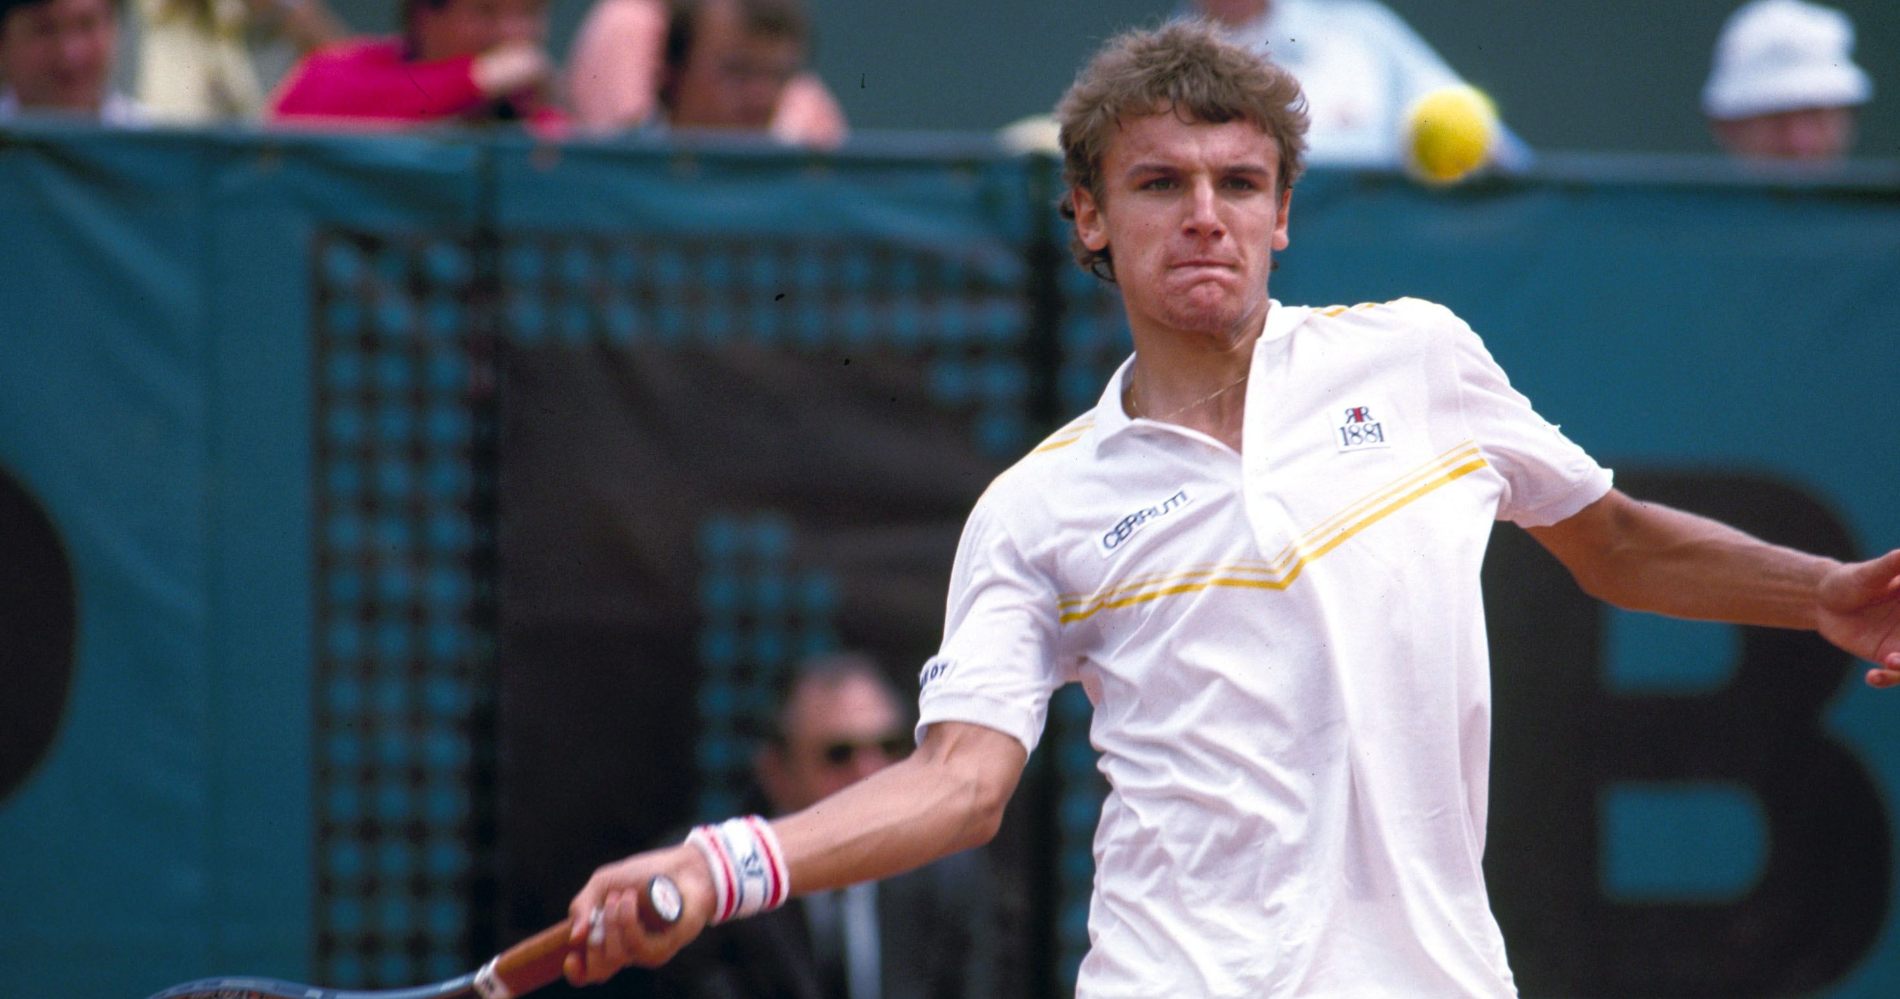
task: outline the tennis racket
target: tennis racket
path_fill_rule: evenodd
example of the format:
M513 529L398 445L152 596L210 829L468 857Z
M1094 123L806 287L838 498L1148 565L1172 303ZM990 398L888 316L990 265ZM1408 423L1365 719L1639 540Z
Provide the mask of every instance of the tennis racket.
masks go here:
M156 993L149 999L514 999L561 979L563 962L570 951L568 922L557 923L499 954L476 971L430 985L394 990L339 990L268 978L250 977L217 977L185 982ZM650 879L639 909L640 920L656 932L678 921L683 907L681 895L675 883L663 875Z

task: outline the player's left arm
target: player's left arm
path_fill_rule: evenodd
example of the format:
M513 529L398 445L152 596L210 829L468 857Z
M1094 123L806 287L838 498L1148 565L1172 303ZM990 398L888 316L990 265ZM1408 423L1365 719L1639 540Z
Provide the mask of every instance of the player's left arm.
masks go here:
M1839 647L1876 665L1865 677L1875 687L1900 686L1900 549L1865 562L1846 563L1768 543L1709 518L1638 500L1614 489L1567 520L1528 531L1566 566L1587 593L1619 607L1679 617L1760 626L1814 630Z

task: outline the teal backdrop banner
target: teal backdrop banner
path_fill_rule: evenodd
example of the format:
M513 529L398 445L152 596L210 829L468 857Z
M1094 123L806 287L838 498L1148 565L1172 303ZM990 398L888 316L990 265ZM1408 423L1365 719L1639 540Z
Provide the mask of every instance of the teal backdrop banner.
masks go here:
M995 153L977 137L871 138L827 158L748 146L540 145L512 136L343 137L174 132L115 134L47 127L0 131L0 676L0 959L11 995L136 998L185 977L246 972L362 988L412 984L457 973L542 920L596 857L728 804L763 668L810 649L863 640L901 657L933 636L959 511L995 471L1094 398L1129 344L1116 297L1068 262L1050 162ZM1418 295L1468 318L1524 393L1639 494L1729 518L1768 538L1848 557L1900 545L1900 455L1883 416L1900 363L1900 172L1881 166L1830 180L1747 176L1720 162L1554 158L1529 177L1434 192L1392 175L1313 172L1299 185L1274 297L1319 306ZM1589 603L1522 533L1501 528L1487 572L1498 706L1488 870L1526 996L1885 996L1900 992L1900 917L1891 861L1900 840L1900 703L1858 685L1859 668L1811 636L1638 618ZM1089 838L1099 797L1081 698L1064 697L1013 814L1002 857L1020 901L1032 994L1061 994L1084 945ZM548 687L565 642L629 707L587 716L588 744L566 744ZM628 525L643 510L706 497L704 517L653 531ZM728 449L686 433L700 425L776 435ZM622 662L587 634L648 642L665 654ZM648 458L596 465L582 442ZM649 812L602 811L602 788Z

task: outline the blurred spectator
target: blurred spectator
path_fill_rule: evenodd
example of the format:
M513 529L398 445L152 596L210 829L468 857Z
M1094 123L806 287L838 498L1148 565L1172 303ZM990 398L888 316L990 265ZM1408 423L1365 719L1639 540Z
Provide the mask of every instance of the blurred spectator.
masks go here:
M136 0L139 21L136 93L140 102L155 119L190 124L260 116L264 105L264 92L254 60L252 39L284 39L301 55L340 39L345 29L321 0Z
M117 0L0 0L0 109L0 122L22 116L50 115L92 120L111 125L140 124L146 119L142 109L126 97L111 91L110 80L117 53L118 27Z
M1189 0L1178 13L1203 18L1220 27L1231 40L1262 52L1296 76L1308 103L1307 163L1367 167L1395 167L1403 164L1406 114L1413 102L1431 91L1466 82L1396 14L1376 0ZM1011 148L1059 153L1054 117L1040 114L1006 126L1000 137ZM1501 124L1490 163L1505 170L1522 170L1533 157L1522 140Z
M1412 102L1430 91L1464 82L1435 50L1394 12L1376 0L1193 0L1190 10L1223 27L1231 39L1262 51L1295 75L1309 104L1308 163L1360 166L1391 166L1401 164L1404 117ZM1528 147L1508 129L1502 129L1493 162L1507 169L1522 168L1530 159Z
M555 68L544 48L548 25L547 0L403 0L403 38L361 39L317 51L293 68L270 103L270 117L279 122L291 121L393 125L439 121L522 121L547 129L558 128L566 119L545 96Z
M1728 19L1717 42L1711 74L1703 90L1702 105L1716 139L1728 152L1743 158L1824 162L1846 157L1854 143L1857 109L1872 97L1872 84L1866 73L1852 61L1854 27L1844 12L1799 0L1755 0L1736 10Z
M957 854L893 879L800 898L773 912L711 928L660 972L661 995L708 999L1007 999L1018 991L1000 978L995 887L979 852ZM800 663L777 694L769 736L753 761L756 780L771 816L799 811L907 755L913 743L910 721L876 661L858 653L837 653Z
M787 143L828 148L842 142L848 130L842 110L821 81L807 69L811 31L808 14L799 0L598 0L581 28L573 46L568 83L578 125L599 133L638 127L708 128L766 132Z

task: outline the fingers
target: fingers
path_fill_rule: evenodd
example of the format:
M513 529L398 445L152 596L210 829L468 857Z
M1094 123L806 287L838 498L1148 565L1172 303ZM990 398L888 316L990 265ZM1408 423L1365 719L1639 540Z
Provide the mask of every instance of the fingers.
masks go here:
M616 948L611 915L613 901L619 893L615 886L617 865L600 868L570 903L568 940L571 950L563 964L563 974L572 985L583 985L605 981L628 963L624 950Z
M632 860L600 869L570 904L569 937L571 952L563 963L563 974L571 984L582 985L603 982L628 965L657 966L671 956L692 934L677 932L681 906L678 885L669 877L646 873L653 864ZM663 904L668 911L657 911Z
M1876 689L1889 689L1900 685L1900 651L1892 651L1884 655L1873 669L1867 671L1864 678L1867 685Z
M594 925L593 914L599 910L599 900L601 893L598 887L601 875L598 871L570 903L568 912L569 922L569 941L571 945L579 946L592 930Z
M570 983L576 985L594 984L607 980L626 964L623 954L615 952L609 920L608 908L604 906L592 909L582 924L580 937L571 938L573 947L563 964L564 974Z
M1900 592L1900 548L1861 564L1860 580L1870 601Z
M586 909L583 917L572 921L569 938L574 948L564 963L564 972L571 984L579 985L603 982L631 962L621 931L619 913L623 893L617 890L609 890L604 893L585 890L577 899L577 907L582 897L598 898L598 903ZM589 890L595 886L590 881Z

